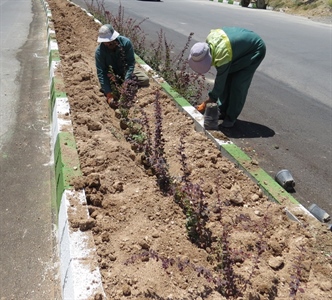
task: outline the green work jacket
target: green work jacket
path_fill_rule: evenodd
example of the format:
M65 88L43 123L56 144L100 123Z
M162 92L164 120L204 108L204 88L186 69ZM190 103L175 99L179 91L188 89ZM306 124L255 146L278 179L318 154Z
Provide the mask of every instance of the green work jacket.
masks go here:
M236 72L249 66L255 59L255 51L261 47L265 47L264 43L260 37L252 31L238 27L224 27L221 29L217 29L211 30L210 34L207 37L206 41L209 45L212 57L212 66L216 67L217 72L213 89L209 92L209 96L213 101L217 101L225 87L226 81L228 74Z
M119 46L114 52L102 43L100 43L96 49L95 54L95 62L97 71L97 75L101 86L105 94L112 92L112 90L109 77L107 75L110 71L110 67L114 74L125 80L130 78L134 70L135 64L135 56L133 47L131 41L127 38L120 35L117 39Z

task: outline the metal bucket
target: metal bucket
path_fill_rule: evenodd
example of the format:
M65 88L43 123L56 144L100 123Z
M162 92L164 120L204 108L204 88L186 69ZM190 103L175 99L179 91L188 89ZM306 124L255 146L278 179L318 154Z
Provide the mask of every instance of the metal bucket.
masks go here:
M328 222L331 218L329 214L325 211L319 207L315 204L312 204L308 209L310 213L320 221L326 223L324 222Z
M204 115L204 128L207 130L218 130L218 129L219 109L217 103L207 103L206 105L206 109Z
M288 191L293 189L295 186L295 182L291 174L288 170L285 169L280 171L276 174L275 179L284 189Z

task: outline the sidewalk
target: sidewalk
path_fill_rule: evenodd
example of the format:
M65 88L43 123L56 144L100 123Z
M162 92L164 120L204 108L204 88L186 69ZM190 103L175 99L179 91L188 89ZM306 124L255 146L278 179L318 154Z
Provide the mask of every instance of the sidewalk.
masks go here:
M13 127L6 133L8 140L1 149L0 164L1 173L0 188L1 193L0 228L0 262L1 266L0 279L0 300L23 300L61 299L59 284L57 251L55 208L52 204L52 181L53 165L50 160L49 109L47 98L48 92L48 78L46 37L45 28L45 15L40 1L33 2L32 9L30 2L18 4L14 1L10 3L2 2L2 22L11 17L9 24L12 28L19 27L15 32L17 36L11 36L11 32L6 30L5 26L1 27L1 46L5 54L1 59L2 72L4 88L1 92L2 101L11 101L11 108L17 99L17 106L13 115ZM15 82L13 91L5 83L6 77ZM12 76L16 71L14 67L18 63L18 73L16 77ZM11 111L1 107L5 110L7 115L11 115ZM12 9L17 19L11 15ZM21 43L20 49L16 47Z

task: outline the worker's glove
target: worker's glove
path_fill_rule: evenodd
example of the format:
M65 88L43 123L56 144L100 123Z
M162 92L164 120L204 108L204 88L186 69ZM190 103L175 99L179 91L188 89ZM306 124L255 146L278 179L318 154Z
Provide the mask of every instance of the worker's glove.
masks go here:
M206 102L204 102L202 103L195 108L201 113L204 114L206 107Z
M111 93L107 93L106 95L107 99L108 100L106 100L109 106L114 109L118 108L118 101L115 100L113 94Z
M214 101L209 97L209 98L206 99L206 100L196 107L196 108L200 113L204 114L204 111L205 113L207 103L212 103L216 101Z

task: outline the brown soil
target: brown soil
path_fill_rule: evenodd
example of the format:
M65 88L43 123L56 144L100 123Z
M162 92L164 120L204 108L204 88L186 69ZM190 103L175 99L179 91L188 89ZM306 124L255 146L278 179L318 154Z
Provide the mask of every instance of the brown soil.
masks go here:
M195 131L193 121L176 107L172 99L168 97L151 78L150 87L139 89L135 108L143 108L154 126L156 92L160 90L160 100L162 111L163 136L165 140L165 151L170 174L179 180L183 175L178 152L181 134L184 134L186 162L190 172L189 181L202 187L209 212L207 226L214 240L212 244L201 248L189 240L186 228L186 217L172 196L163 195L157 185L155 176L151 175L142 165L141 154L134 151L131 144L126 141L126 131L121 128L115 111L106 104L104 96L100 93L94 65L94 53L99 25L77 7L64 0L49 0L61 56L61 72L65 82L65 89L70 102L71 114L83 177L75 183L76 187L80 185L85 188L91 220L88 227L93 232L104 289L109 299L290 299L290 283L298 278L305 293L298 291L296 299L332 299L332 233L328 231L326 224L321 224L300 211L296 215L302 223L294 222L287 218L283 206L269 201L256 184L222 154L204 134ZM236 275L232 281L241 289L248 281L243 297L225 297L215 289L215 284L198 275L197 266L211 271L215 278L222 278L221 272L217 273L218 260L216 254L223 255L218 242L218 238L222 239L224 248L228 245L229 252L224 250L224 257L230 254L231 267ZM164 271L161 262L149 257L139 257L132 263L124 265L128 259L147 250L154 251L161 257L187 262L188 267L181 271L175 265ZM71 218L73 230L77 230L77 222L81 216L77 215ZM130 114L137 116L133 107ZM222 209L218 203L218 198L222 204Z

